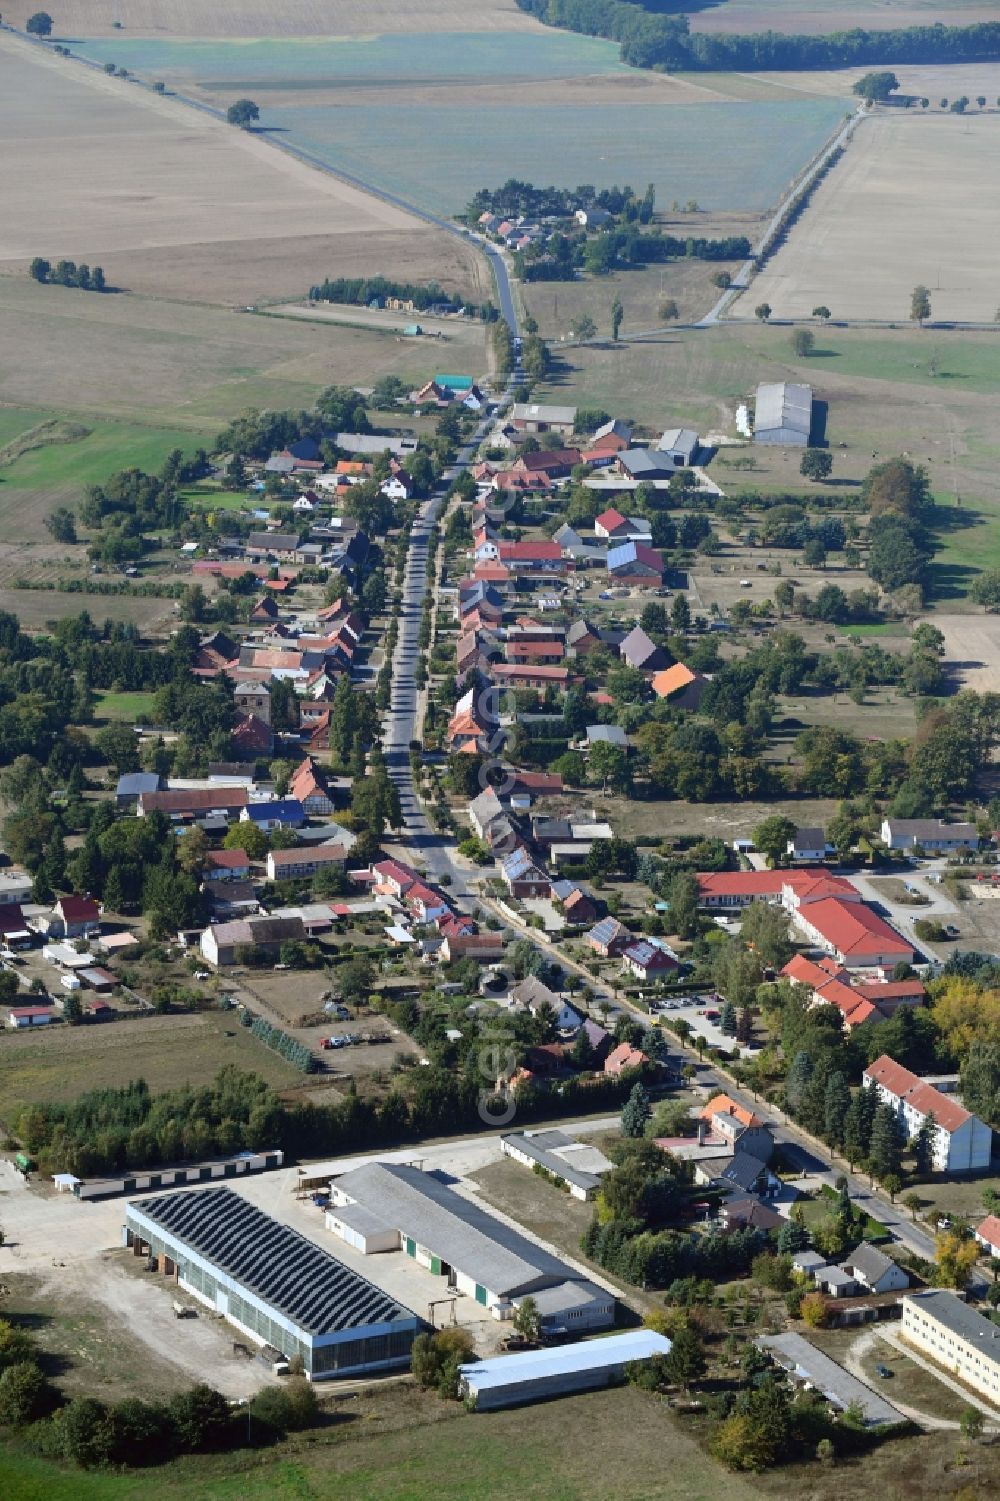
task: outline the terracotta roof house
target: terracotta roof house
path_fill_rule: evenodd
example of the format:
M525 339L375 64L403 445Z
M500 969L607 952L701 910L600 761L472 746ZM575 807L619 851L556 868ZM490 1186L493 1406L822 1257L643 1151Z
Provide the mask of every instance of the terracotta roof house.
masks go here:
M251 714L246 716L236 724L231 732L232 745L239 754L268 756L272 752L274 745L274 735L271 726L256 716Z
M575 448L565 448L553 450L521 454L511 467L513 472L531 476L545 474L550 480L569 476L573 468L581 464L582 458L580 450Z
M307 815L324 814L331 812L335 806L325 771L308 755L300 764L290 780L288 788L289 796L299 801Z
M955 1097L944 1093L886 1055L882 1055L863 1072L862 1087L875 1089L881 1101L893 1105L907 1138L915 1137L927 1120L933 1116L932 1163L937 1171L966 1172L988 1168L991 1160L992 1134L990 1127L963 1107Z
M995 1215L989 1215L977 1226L974 1232L975 1239L986 1251L992 1257L1000 1257L1000 1219Z
M764 1125L760 1117L725 1093L720 1093L709 1100L699 1113L699 1118L710 1124L714 1123L716 1117L724 1116L737 1121L744 1129Z
M627 1069L639 1068L649 1062L647 1055L627 1042L622 1042L609 1053L604 1062L603 1071L607 1074L616 1075Z
M705 688L710 680L704 675L679 662L656 673L651 684L654 693L659 698L668 700L673 707L689 712L697 712Z
M209 850L206 855L206 875L215 880L243 881L248 879L250 874L250 860L243 850Z

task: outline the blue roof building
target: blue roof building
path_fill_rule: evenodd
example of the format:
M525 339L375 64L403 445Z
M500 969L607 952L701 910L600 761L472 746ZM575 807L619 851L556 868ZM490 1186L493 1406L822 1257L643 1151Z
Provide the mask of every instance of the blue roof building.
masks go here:
M265 831L280 827L299 829L306 821L306 816L301 802L296 799L277 799L269 801L250 803L241 811L241 821L252 822Z

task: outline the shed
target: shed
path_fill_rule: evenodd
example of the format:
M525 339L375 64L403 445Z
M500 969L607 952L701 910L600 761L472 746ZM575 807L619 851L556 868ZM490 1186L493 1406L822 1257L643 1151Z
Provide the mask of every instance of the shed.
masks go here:
M333 1231L348 1245L366 1255L399 1250L401 1242L399 1231L385 1222L377 1213L361 1205L351 1204L328 1209L326 1215L327 1228Z
M460 1367L461 1391L481 1411L497 1409L606 1386L622 1378L627 1364L669 1354L671 1340L650 1330L638 1329L629 1332L558 1347L500 1356Z

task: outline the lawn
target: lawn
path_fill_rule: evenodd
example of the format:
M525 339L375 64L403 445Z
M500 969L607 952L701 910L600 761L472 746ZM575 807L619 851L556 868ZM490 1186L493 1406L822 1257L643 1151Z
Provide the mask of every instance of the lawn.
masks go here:
M27 452L1 471L4 482L14 488L34 491L72 486L80 488L106 480L111 474L125 467L134 467L155 472L172 449L180 448L189 453L214 435L206 430L202 436L185 428L163 427L116 421L87 423L89 431L75 441L46 443Z
M351 1419L300 1440L290 1440L275 1451L189 1459L152 1472L124 1476L85 1474L21 1456L5 1456L5 1501L145 1501L153 1486L164 1501L283 1501L349 1495L352 1501L494 1501L503 1494L524 1501L622 1501L643 1496L651 1501L715 1501L724 1482L727 1501L750 1501L761 1494L758 1483L723 1474L657 1400L629 1388L583 1395L513 1411L477 1416L444 1407L421 1427L389 1432L376 1418L366 1430L364 1407Z
M232 1014L210 1011L193 1015L150 1016L76 1028L58 1025L36 1036L20 1033L0 1036L0 1067L3 1073L3 1116L10 1123L27 1104L69 1101L88 1089L120 1086L130 1078L143 1077L155 1093L190 1083L195 1087L209 1082L226 1063L259 1074L276 1088L286 1088L302 1082L304 1076L250 1035Z
M241 511L250 507L261 508L277 503L262 496L255 496L251 499L245 492L235 492L207 482L185 487L180 492L182 498L193 508L206 511Z
M95 718L109 720L123 720L133 723L148 721L151 717L154 694L150 692L137 691L133 692L119 692L107 691L96 694Z
M0 408L0 450L17 437L48 418L49 414L45 412L14 407Z

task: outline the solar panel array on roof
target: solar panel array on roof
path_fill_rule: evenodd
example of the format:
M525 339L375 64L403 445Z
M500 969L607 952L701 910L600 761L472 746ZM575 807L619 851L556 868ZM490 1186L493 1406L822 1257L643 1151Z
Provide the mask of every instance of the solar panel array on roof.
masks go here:
M182 1192L130 1202L126 1214L135 1211L223 1273L227 1274L309 1335L319 1336L368 1325L413 1320L412 1312L298 1232L274 1220L239 1195L226 1188Z

